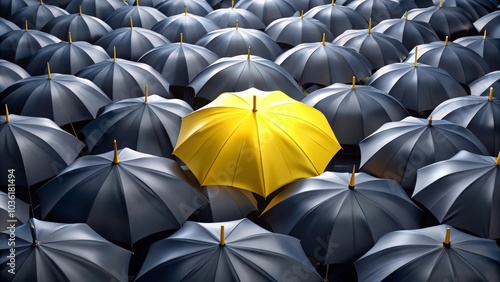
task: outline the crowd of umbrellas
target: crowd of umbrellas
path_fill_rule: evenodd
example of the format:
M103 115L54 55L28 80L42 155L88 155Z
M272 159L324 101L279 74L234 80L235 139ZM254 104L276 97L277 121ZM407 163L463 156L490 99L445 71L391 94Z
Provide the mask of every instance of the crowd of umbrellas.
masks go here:
M476 281L500 281L500 31L500 0L48 0L0 0L0 281Z

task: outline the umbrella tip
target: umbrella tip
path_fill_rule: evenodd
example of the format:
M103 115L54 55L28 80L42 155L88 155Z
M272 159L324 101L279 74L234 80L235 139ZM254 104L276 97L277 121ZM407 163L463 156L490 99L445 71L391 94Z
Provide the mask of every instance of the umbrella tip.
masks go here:
M349 189L353 189L355 185L355 164L352 169L352 170L349 183Z
M226 245L225 238L225 234L224 225L221 225L220 230L220 237L219 244L222 246Z
M41 0L39 2L41 6L43 4L43 0Z
M114 164L118 164L120 161L118 155L117 143L116 140L113 141L114 145L114 155L113 162Z
M356 77L357 76L353 76L352 78L352 82L351 89L355 89Z
M234 9L234 0L231 0L231 8Z
M238 29L239 25L239 21L237 20L236 19L235 25L236 31Z
M368 24L368 34L371 34L372 26L372 18L370 18Z
M440 0L439 4L439 8L442 8L443 6L443 0Z
M145 93L144 104L148 104L148 86L146 83L145 88Z
M326 271L325 276L323 280L323 282L328 282L329 280L328 281L329 268L329 264L327 264L326 267Z
M249 61L251 57L251 49L249 45L247 52L247 60Z
M25 20L25 30L27 33L28 29L28 20Z
M8 106L9 105L5 104L5 108L6 122L9 123L10 121L10 117L9 113Z
M113 62L116 63L116 56L117 58L116 51L116 46L114 46L113 49Z
M432 116L433 115L429 116L428 122L428 126L432 126L432 120L433 120Z
M414 63L414 67L417 67L418 63L418 46L415 47Z
M51 76L50 64L51 63L47 62L47 70L48 80L51 80L52 77Z
M68 41L71 45L72 41L72 37L71 32L68 32Z
M187 7L188 6L184 5L184 15L187 15Z
M445 39L445 46L448 46L449 38L449 36L446 36Z
M335 0L331 0L333 1L331 2L332 6L335 5Z
M405 21L409 20L408 19L408 11L405 11L404 18Z
M139 0L136 0L135 4L136 2L136 6L139 6Z
M483 40L486 40L487 34L486 30L485 28L483 36Z
M301 19L305 18L304 17L304 10L301 10Z
M450 228L446 228L446 233L445 238L443 242L443 246L448 247L450 247L451 243L450 239L450 235L451 231Z
M180 33L180 43L182 46L183 40L183 33Z
M83 6L79 5L79 16L82 16L82 7Z
M500 166L500 151L499 151L496 161L495 165L496 163L496 166Z
M493 98L493 87L490 87L489 93L488 100L491 102Z
M130 29L133 29L133 21L132 16L129 17L130 25Z
M253 106L252 110L253 112L257 112L257 99L256 95L253 95Z
M326 33L323 33L322 36L322 45L324 46L326 43Z

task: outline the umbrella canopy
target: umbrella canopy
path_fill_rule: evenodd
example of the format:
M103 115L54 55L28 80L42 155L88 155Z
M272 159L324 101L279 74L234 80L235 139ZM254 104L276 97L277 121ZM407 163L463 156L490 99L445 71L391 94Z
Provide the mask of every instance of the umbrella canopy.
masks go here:
M493 88L491 89L489 97L483 96L469 96L451 99L443 102L430 114L437 119L444 119L467 128L477 136L487 148L490 155L494 155L500 151L500 99L493 97Z
M483 36L472 36L462 37L454 41L456 43L473 50L481 56L485 60L489 67L491 71L500 70L500 59L498 56L500 53L500 38L486 37L486 30Z
M428 120L414 117L408 117L400 121L386 123L372 134L360 142L361 160L360 169L375 176L397 180L411 194L414 188L418 169L425 166L451 157L461 150L465 150L475 153L487 155L488 151L478 138L468 129L445 120L433 120L431 116Z
M292 15L299 10L296 6L294 2L283 0L240 0L236 3L235 8L245 9L256 15L267 26L273 21L280 18L293 16Z
M433 0L434 5L441 5L444 7L457 7L462 8L473 21L474 21L487 14L492 11L496 10L496 7L492 7L489 5L484 7L484 4L492 3L487 0L480 1L476 0L471 1L465 0Z
M84 127L82 131L86 138L86 143L90 152L94 154L107 152L113 150L113 139L121 140L122 146L141 152L163 157L173 158L172 153L178 137L182 117L192 112L192 108L184 101L176 99L166 99L157 95L153 95L149 97L131 98L122 100L101 108L97 118Z
M461 151L449 159L426 166L418 170L416 186L412 198L425 206L439 221L484 237L494 239L500 238L500 192L500 153L497 158L475 154L465 151Z
M135 62L114 57L113 59L108 59L87 67L79 71L76 76L90 80L100 88L112 101L117 101L128 98L144 97L145 93L145 85L148 85L150 92L166 98L173 98L169 91L170 84L161 74L152 67L144 63Z
M4 0L0 1L0 17L7 19L11 18L11 16L21 9L28 6L29 5L40 5L40 1L38 0Z
M72 35L70 32L68 42L63 41L45 46L40 49L35 53L33 55L26 68L26 69L32 76L46 74L46 64L49 63L53 72L64 74L75 74L82 69L86 67L110 58L106 52L102 47L83 41L72 42Z
M233 0L231 8L223 8L217 9L211 12L204 17L211 20L215 23L221 28L235 27L237 21L240 27L245 28L264 30L266 26L264 24L256 15L245 9L234 8L234 0Z
M68 33L71 33L74 41L85 41L90 43L94 43L104 35L113 30L106 22L96 17L83 14L80 9L79 13L64 15L57 17L48 22L42 29L42 30L57 37L62 40L67 40L68 36Z
M396 231L387 234L378 241L373 248L355 263L359 281L380 281L384 280L401 281L453 281L460 279L467 281L497 281L500 277L500 272L498 266L500 262L500 250L495 243L495 241L476 237L462 232L452 227L445 225L441 225L421 229Z
M336 37L341 34L345 31L351 29L362 29L367 28L367 20L360 14L354 10L350 8L343 6L337 1L332 1L332 4L322 5L312 8L306 13L304 15L305 18L314 18L325 24L329 29L332 35Z
M289 96L299 101L303 99L304 95L298 85L290 74L283 68L272 61L257 56L253 56L249 55L243 55L219 59L200 72L191 82L189 86L194 89L196 97L212 101L222 93L229 92L243 91L251 87L266 91L280 90L285 92Z
M387 93L397 99L406 108L419 116L425 116L442 102L448 99L468 95L465 90L448 72L440 68L420 63L415 60L413 64L409 62L392 64L383 67L376 72L366 81L366 85L370 85Z
M26 67L33 54L44 46L54 43L60 42L61 40L54 36L44 32L35 30L28 30L28 26L23 30L15 30L4 33L0 38L0 58L15 63L24 68Z
M0 233L1 242L0 249L2 268L0 276L3 281L77 281L84 277L93 281L127 281L128 266L132 253L109 242L102 237L85 224L64 224L30 219L28 222L14 229ZM8 272L9 254L15 254L15 276ZM15 233L15 253L11 253L12 247L8 245L10 235L11 239Z
M129 0L131 1L126 1L129 2L129 5L138 5L140 2L140 5L145 6L154 7L159 4L168 0L133 0Z
M281 45L283 49L288 49L302 43L319 42L324 33L326 37L325 41L331 41L335 38L330 32L327 26L318 20L311 18L305 18L303 14L299 17L287 17L278 19L269 24L266 28L265 31L271 38Z
M178 231L168 238L158 241L151 246L145 261L137 277L136 281L231 281L237 281L244 278L250 281L280 281L284 279L292 279L296 281L323 281L301 249L299 240L292 237L267 231L247 219L242 220L214 223L200 223L189 221Z
M137 152L127 148L117 151L115 145L115 150L104 154L82 156L64 170L55 178L44 185L37 191L40 199L40 206L42 217L46 220L51 220L59 222L79 222L86 223L102 236L109 240L132 244L145 237L162 231L179 228L189 216L193 212L207 202L188 182L188 178L177 163L172 160Z
M202 185L226 185L249 190L265 197L286 184L298 179L321 174L340 147L336 138L323 114L314 108L292 99L280 91L267 92L251 88L244 91L232 93L224 93L208 105L184 117L174 154L180 158L190 169Z
M179 42L180 40L179 34L183 33L183 40L188 43L195 43L206 34L212 31L219 29L218 25L209 19L185 12L177 15L171 16L159 22L152 27L152 30L166 37L170 42Z
M160 34L151 30L139 27L134 27L132 18L130 18L130 27L123 27L115 29L100 38L95 44L104 48L109 56L114 56L115 47L119 46L118 53L115 55L121 58L133 61L137 61L140 57L148 51L156 47L169 43L170 41Z
M274 61L285 69L301 84L319 84L325 86L335 83L350 83L353 76L361 80L371 75L372 66L368 59L351 48L341 46L337 46L324 40L323 42L311 43L304 43L284 52Z
M45 24L46 24L51 20L59 16L70 14L65 10L54 5L44 4L42 0L40 0L39 5L29 5L20 9L14 14L10 18L11 21L15 23L20 27L24 27L27 21L29 26L37 30L41 30Z
M478 78L470 83L469 86L471 91L471 95L480 96L489 96L491 86L495 89L500 89L500 70L498 71L494 71L486 74ZM496 91L493 95L498 98L500 98L500 91Z
M0 137L2 141L0 144L0 150L2 157L9 161L4 161L0 162L0 166L2 178L1 185L8 186L7 170L11 169L15 171L16 183L17 186L29 186L47 179L55 175L70 164L74 160L85 145L76 138L62 130L52 121L46 118L28 117L7 114L0 117Z
M20 29L17 25L6 19L0 17L0 36L6 33L7 32L14 30L20 30Z
M420 45L418 47L418 51L417 55L414 49L410 52L406 61L410 62L414 62L416 56L419 62L444 69L459 82L465 85L489 72L489 66L483 58L475 52L468 48L453 42L448 42L448 36L443 44L443 41L438 41Z
M294 3L299 11L303 11L306 12L318 6L320 6L332 3L336 1L328 0L302 0L304 1L295 0L289 1L293 3ZM344 0L345 1L340 0L338 4L342 5L343 3L341 2L347 2Z
M120 8L128 5L127 1L119 0L73 0L64 8L70 13L79 13L80 7L84 14L97 17L98 18L104 20L109 16L116 10Z
M0 230L6 230L13 223L17 226L29 220L30 210L30 206L23 201L15 197L15 180L12 180L11 191L6 192L0 191Z
M29 73L21 67L9 61L0 59L0 93L15 82L24 78L30 77Z
M400 19L389 19L381 21L378 25L373 28L373 32L381 33L392 36L399 41L405 46L408 51L411 51L415 46L440 40L438 36L430 24L421 21L409 20L407 18L407 12L404 18Z
M396 99L372 86L359 86L336 83L324 88L312 92L301 101L321 111L326 117L341 145L358 145L360 141L372 133L385 123L392 121L398 121L408 116L408 112Z
M372 32L371 20L369 20L369 25L367 30L349 30L336 37L332 44L352 48L367 58L370 62L375 70L389 64L401 62L407 57L408 52L405 46L399 41L391 36L376 32Z
M475 21L473 24L477 31L481 32L481 33L487 30L488 34L493 37L496 38L500 38L500 9L499 11L495 11L488 14Z
M204 16L208 14L214 10L205 0L180 0L178 1L163 1L154 7L168 17L180 14L186 11L186 9L192 14L200 16Z
M416 8L416 4L410 2L408 7L403 7L398 1L388 0L354 0L352 1L347 1L346 6L356 11L362 15L366 20L372 19L373 25L375 26L382 21L386 19L395 18L399 18L403 16L404 12L410 9Z
M326 172L321 175L314 177L300 180L288 185L275 197L271 201L261 216L269 223L275 232L285 233L300 239L305 252L324 264L352 263L370 249L381 236L394 230L418 228L422 212L411 200L400 185L392 180L377 178L364 173L348 173Z
M160 21L167 18L163 13L152 7L135 5L136 6L125 6L118 9L112 12L105 20L108 25L113 29L116 29L122 27L129 27L130 24L129 19L132 18L135 26L140 27L147 29L151 29L153 25L154 25Z
M248 47L252 48L252 53L265 59L274 60L282 53L280 46L268 35L265 32L258 30L243 28L239 28L237 24L235 28L226 28L215 30L206 34L196 42L196 44L207 48L221 57L230 57L247 53Z
M182 39L179 43L173 43L157 47L144 54L138 61L149 65L162 74L163 77L173 85L180 86L188 86L190 82L202 71L211 64L215 62L220 57L216 54L204 47L192 44L186 43L185 44Z
M60 126L75 122L92 120L96 117L98 109L112 102L101 89L89 80L71 75L59 74L51 74L49 67L47 75L35 76L23 79L16 82L1 93L0 98L2 104L8 104L12 113L23 115L49 118Z

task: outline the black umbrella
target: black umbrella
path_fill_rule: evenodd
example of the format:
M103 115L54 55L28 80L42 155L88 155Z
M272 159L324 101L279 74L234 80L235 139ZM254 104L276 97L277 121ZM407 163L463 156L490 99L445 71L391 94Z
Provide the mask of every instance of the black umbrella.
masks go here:
M471 95L480 96L489 96L491 86L495 89L500 89L500 71L496 71L490 72L478 78L470 83L469 86L471 91ZM495 97L500 98L500 90L493 93Z
M397 180L410 194L414 188L418 169L435 162L448 159L461 150L466 150L475 153L488 155L488 150L470 130L445 120L432 120L432 116L428 120L414 117L408 117L400 121L386 123L372 134L360 142L361 160L360 169L375 176Z
M245 9L256 15L267 26L273 21L280 18L293 16L292 15L299 10L295 5L296 4L289 1L283 0L240 0L236 3L235 8Z
M477 31L482 33L485 30L487 30L488 34L493 37L496 38L500 38L500 9L499 11L495 11L488 14L475 21L473 24Z
M15 82L24 78L30 77L29 73L21 67L15 64L5 60L0 59L0 93Z
M167 1L169 0L135 0L131 0L126 2L130 4L128 5L138 5L140 2L140 5L145 6L154 7L159 4L163 2Z
M84 13L85 14L97 17L98 18L104 20L116 10L122 7L127 6L127 2L122 0L73 0L64 8L70 13L78 13L81 8Z
M184 13L172 16L159 22L152 27L152 30L166 37L170 42L179 42L179 34L182 33L185 42L194 44L196 42L206 34L212 31L219 29L218 25L209 19L186 12Z
M323 42L313 43L304 43L286 51L277 58L275 62L287 70L301 85L306 84L317 84L325 86L338 82L343 83L351 83L353 75L360 80L371 75L372 66L368 59L351 48L341 46L337 46L324 40Z
M0 17L5 18L3 19L8 19L19 10L30 5L40 5L40 1L38 0L3 0L1 1L0 2Z
M144 86L148 85L150 92L167 98L173 98L169 91L170 85L168 81L157 71L152 67L146 64L122 59L117 59L115 55L114 59L109 59L89 66L83 69L75 75L90 80L106 93L107 96L114 101L117 101L128 98L145 97Z
M20 9L14 14L10 18L11 21L15 23L20 27L25 26L27 20L30 27L37 30L41 30L45 24L49 22L52 19L64 15L68 15L69 13L63 9L53 5L45 4L40 0L38 5L29 5L25 7Z
M419 62L444 69L459 82L465 85L489 72L489 67L485 60L482 57L472 50L454 42L448 42L448 37L446 37L445 42L439 41L418 45L418 54L415 54L415 48L410 52L406 61L410 62L414 62L416 56Z
M20 29L17 25L6 19L0 17L0 36L6 33L7 32L14 30L20 30Z
M402 16L408 9L416 8L416 4L409 2L408 7L403 7L398 1L390 0L354 0L352 1L347 1L346 6L358 12L367 20L372 19L374 26L386 19L394 18L398 18Z
M500 70L500 60L499 56L500 52L500 38L486 37L486 30L483 36L472 36L462 37L454 41L456 43L473 50L481 56L485 60L489 67L491 71Z
M203 46L212 51L221 57L230 57L247 53L248 47L252 48L252 54L271 60L275 60L282 52L280 46L269 36L264 32L259 30L244 28L239 28L237 24L235 28L227 28L215 30L206 34L196 42L196 45Z
M77 281L83 278L95 281L127 281L128 266L132 253L111 243L99 235L86 224L64 224L31 219L24 224L0 233L0 249L1 259L0 276L3 281ZM15 246L9 245L9 238L14 238Z
M422 204L442 223L448 224L487 238L494 239L500 239L500 203L500 152L497 158L475 154L465 151L461 151L449 159L426 166L418 170L416 186L412 198Z
M458 280L471 281L498 281L500 277L500 250L493 240L479 238L462 232L452 227L444 225L440 225L421 229L396 231L389 233L380 239L373 248L355 263L359 281L409 281L413 282L420 281L454 281Z
M135 281L237 281L241 280L256 281L283 281L287 280L300 281L323 281L300 247L300 242L292 237L267 231L247 219L215 223L200 223L189 221L185 223L181 229L168 238L159 241L151 245L145 261Z
M75 74L82 69L86 67L110 58L106 52L102 47L83 41L72 42L72 35L70 32L68 41L63 41L45 46L34 53L26 68L26 69L32 76L46 74L46 64L50 63L51 68L54 73L69 74Z
M70 124L73 122L88 121L96 118L98 109L112 102L103 91L90 81L73 75L59 74L51 74L49 65L47 63L48 71L48 75L35 76L23 79L16 82L7 88L0 94L1 104L8 104L12 113L23 115L49 118L60 126Z
M204 47L192 44L186 43L181 39L179 43L173 43L157 47L149 51L140 58L137 62L146 63L162 74L163 77L173 85L186 87L199 73L219 58L216 54Z
M422 211L413 203L399 184L392 180L377 178L364 173L348 173L326 172L321 175L296 181L286 186L278 195L274 197L261 215L271 226L275 232L288 234L300 239L305 252L320 262L326 264L350 264L360 257L374 245L377 240L385 234L394 230L418 228Z
M336 37L341 34L345 31L351 29L362 29L367 28L367 20L360 14L354 10L350 8L344 6L338 1L332 1L332 5L322 5L314 7L304 14L304 17L309 18L314 18L325 24L329 29L333 36Z
M352 48L368 59L372 65L374 70L378 69L389 64L401 62L407 57L408 53L407 49L400 41L389 35L381 34L383 33L372 32L371 28L371 18L369 21L368 30L348 30L336 37L332 44Z
M492 8L485 7L480 1L476 0L433 0L434 5L441 5L444 7L457 7L462 8L473 21L474 21L487 14L492 11L496 10L496 7ZM482 2L488 2L487 0Z
M68 36L68 33L72 33L73 40L78 41L85 41L90 43L94 43L104 35L113 30L109 25L102 20L96 17L87 15L80 11L78 13L60 16L49 21L42 29L42 30L55 36L62 40L66 40Z
M29 220L30 212L30 206L20 199L16 198L15 174L11 174L15 177L10 179L11 181L10 191L8 191L9 185L6 192L0 191L0 230L7 230L7 228L13 224L17 226Z
M211 12L204 17L211 20L217 24L220 28L235 27L237 21L239 26L243 28L250 28L255 29L264 30L266 26L264 24L256 15L245 9L238 8L234 8L234 0L230 3L232 3L231 7L217 9Z
M137 61L143 54L152 49L159 46L170 43L170 41L160 34L151 30L139 27L134 27L132 18L130 18L130 27L123 27L115 29L100 38L95 44L104 48L109 56L114 56L115 47L119 46L117 57L133 61Z
M306 12L318 6L326 5L336 1L328 0L293 0L289 2L295 3L296 6L299 11L303 11ZM343 1L342 0L337 4L342 5L342 2L346 2L345 0Z
M135 5L136 6L125 6L118 9L111 13L105 20L107 24L114 29L122 27L128 27L130 24L129 19L132 18L135 26L140 27L147 29L151 29L152 26L162 20L168 18L163 13L152 7Z
M180 0L176 1L163 1L154 7L164 14L169 17L183 13L186 9L192 14L200 16L204 16L213 11L213 8L204 0Z
M207 202L188 182L188 177L175 161L138 152L127 148L117 151L115 144L115 150L104 154L82 156L65 169L55 178L44 185L37 191L40 201L40 208L42 216L45 220L53 220L59 222L85 222L102 236L109 240L121 242L131 245L143 238L159 232L179 228L190 215L190 214Z
M24 30L15 30L7 32L0 37L0 58L4 59L17 64L22 67L25 68L34 53L43 47L50 44L60 42L61 40L54 36L44 32L36 30L29 30L27 25Z

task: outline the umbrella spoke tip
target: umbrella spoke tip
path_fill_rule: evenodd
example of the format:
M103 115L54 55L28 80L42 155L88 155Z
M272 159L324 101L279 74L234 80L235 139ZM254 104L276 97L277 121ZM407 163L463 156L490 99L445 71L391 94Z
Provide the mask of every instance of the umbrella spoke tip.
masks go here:
M5 104L5 110L6 122L9 123L10 121L10 116L8 108L8 106L9 105Z
M350 178L349 185L349 189L354 189L355 185L355 173L356 171L355 166L353 166Z
M224 225L221 225L220 228L220 234L219 245L224 246L226 245L225 238L225 232Z
M113 163L116 164L120 163L119 156L118 157L117 143L115 139L113 142L114 148L114 152Z
M450 237L451 231L450 227L446 228L446 232L444 241L443 242L443 246L446 247L450 247L451 245Z

